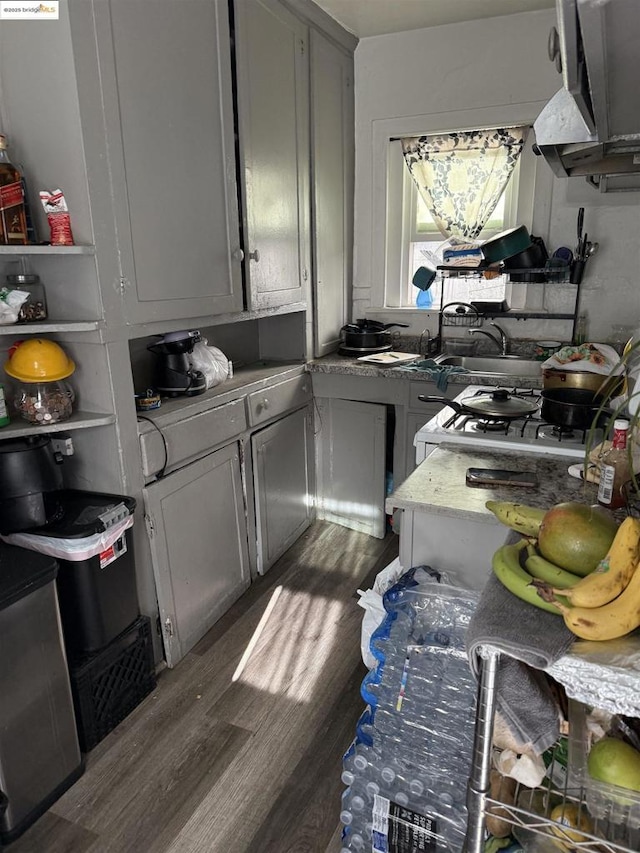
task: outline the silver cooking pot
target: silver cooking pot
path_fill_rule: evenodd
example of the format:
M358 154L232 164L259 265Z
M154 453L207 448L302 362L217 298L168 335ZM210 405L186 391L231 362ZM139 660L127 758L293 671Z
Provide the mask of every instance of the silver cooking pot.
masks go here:
M623 391L624 383L624 376L607 376L590 371L570 370L563 370L552 368L543 368L542 372L543 382L543 389L547 390L560 389L576 389L592 392L606 398L617 396Z

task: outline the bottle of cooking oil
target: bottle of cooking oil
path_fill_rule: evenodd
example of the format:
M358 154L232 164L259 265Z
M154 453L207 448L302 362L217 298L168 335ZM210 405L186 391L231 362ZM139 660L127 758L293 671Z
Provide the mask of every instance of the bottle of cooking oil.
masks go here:
M5 136L0 133L0 245L25 245L27 241L27 227L25 211L23 186L20 173L16 167L11 163L7 151L7 145Z

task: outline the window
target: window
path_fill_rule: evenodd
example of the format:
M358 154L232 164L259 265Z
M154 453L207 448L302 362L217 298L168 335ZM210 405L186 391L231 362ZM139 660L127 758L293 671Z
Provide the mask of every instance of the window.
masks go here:
M415 307L417 298L422 292L411 283L416 270L425 263L425 255L436 250L444 240L421 197L405 164L400 140L392 140L389 144L387 187L387 228L385 302L386 307ZM510 286L505 276L499 276L493 279L473 278L443 279L438 275L429 292L432 296L434 309L439 308L441 297L446 301L499 300L506 298ZM485 228L478 239L483 240L518 224L518 210L522 208L523 195L531 195L532 187L522 185L520 180L521 164L530 154L530 144L525 149L504 193Z

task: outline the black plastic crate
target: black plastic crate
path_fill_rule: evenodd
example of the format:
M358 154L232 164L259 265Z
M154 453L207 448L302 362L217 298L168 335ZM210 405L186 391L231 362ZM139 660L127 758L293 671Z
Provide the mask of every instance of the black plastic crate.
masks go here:
M70 663L70 675L80 746L83 752L89 752L131 712L156 686L150 619L142 616L98 653L82 660Z

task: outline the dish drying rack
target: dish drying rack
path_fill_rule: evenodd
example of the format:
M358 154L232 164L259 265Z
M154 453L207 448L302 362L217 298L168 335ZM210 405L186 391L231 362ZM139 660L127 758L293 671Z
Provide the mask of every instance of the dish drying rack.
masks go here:
M483 853L485 841L485 818L492 807L500 808L499 819L539 837L542 844L545 837L550 840L549 850L559 849L563 842L569 850L596 853L638 853L640 829L634 825L615 824L590 816L593 832L580 830L583 840L577 841L565 833L561 824L551 819L550 814L554 807L571 805L578 808L578 815L587 814L584 789L564 769L559 773L555 767L555 752L542 785L534 790L518 785L513 799L515 804L510 804L489 795L493 747L493 727L497 698L497 680L501 651L490 647L483 647L480 665L474 748L467 795L468 816L467 833L462 853ZM527 796L530 804L537 793L545 804L541 814L527 806ZM559 786L556 780L564 775L565 783Z

